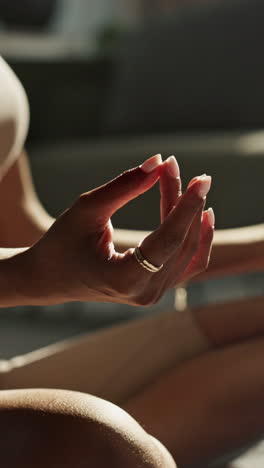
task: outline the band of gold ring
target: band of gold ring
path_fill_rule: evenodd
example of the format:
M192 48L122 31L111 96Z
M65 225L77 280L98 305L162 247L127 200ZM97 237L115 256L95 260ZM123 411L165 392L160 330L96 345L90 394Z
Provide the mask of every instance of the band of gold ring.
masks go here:
M139 246L137 246L134 252L135 257L138 262L143 268L152 273L156 273L160 271L163 267L163 263L162 265L158 267L152 264L143 257L145 256L143 256Z

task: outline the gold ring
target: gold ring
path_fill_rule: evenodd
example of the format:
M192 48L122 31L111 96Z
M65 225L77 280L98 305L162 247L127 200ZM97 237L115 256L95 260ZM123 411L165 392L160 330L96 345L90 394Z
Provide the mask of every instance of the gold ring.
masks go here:
M143 257L145 256L143 256L139 246L138 246L135 248L134 255L137 261L140 265L142 267L148 271L152 273L156 273L160 271L163 267L163 263L162 265L158 267L152 264Z

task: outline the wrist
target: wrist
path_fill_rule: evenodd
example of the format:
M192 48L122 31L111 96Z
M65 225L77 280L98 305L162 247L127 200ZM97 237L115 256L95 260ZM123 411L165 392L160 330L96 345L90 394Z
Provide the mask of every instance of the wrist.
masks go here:
M27 249L23 249L16 255L5 260L5 265L3 265L4 273L7 273L9 279L9 283L13 283L13 289L14 297L11 306L16 305L38 306L51 305L70 301L61 294L60 293L60 282L54 274L52 263L48 262L45 255L39 254L38 249L34 246ZM13 305L14 299L16 303Z

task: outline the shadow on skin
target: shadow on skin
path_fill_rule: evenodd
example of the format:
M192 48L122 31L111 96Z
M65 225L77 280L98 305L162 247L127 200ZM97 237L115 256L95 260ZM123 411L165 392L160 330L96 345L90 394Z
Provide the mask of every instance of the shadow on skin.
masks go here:
M106 401L89 395L61 390L38 390L13 390L0 392L0 413L2 434L0 440L1 466L12 468L48 468L106 468L161 468L175 468L175 464L163 446L153 439L125 412L116 406Z

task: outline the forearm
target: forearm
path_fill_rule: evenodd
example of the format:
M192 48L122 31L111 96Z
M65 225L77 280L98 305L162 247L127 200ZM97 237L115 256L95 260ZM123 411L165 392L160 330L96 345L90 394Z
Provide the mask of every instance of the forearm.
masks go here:
M234 229L220 230L215 232L215 236L211 259L208 270L201 275L198 279L204 279L219 276L246 273L250 271L259 271L264 270L264 225L253 226Z

